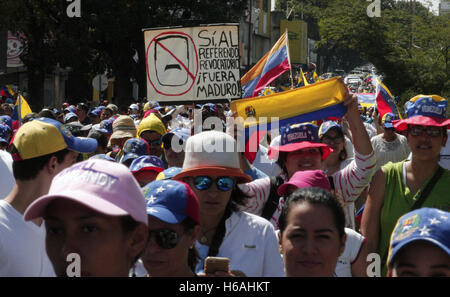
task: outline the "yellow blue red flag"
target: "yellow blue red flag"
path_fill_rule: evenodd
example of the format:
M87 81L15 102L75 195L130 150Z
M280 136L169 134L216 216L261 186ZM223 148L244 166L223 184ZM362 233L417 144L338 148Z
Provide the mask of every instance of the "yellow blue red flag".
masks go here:
M307 122L324 119L330 117L335 117L339 118L344 116L347 110L343 103L348 93L346 86L338 77L323 81L300 88L266 96L262 99L258 98L250 98L237 100L231 102L231 110L236 113L236 117L240 117L244 120L245 136L246 143L254 133L250 133L251 130L257 129L261 131L266 130L270 130L276 127L282 127L290 124Z
M395 115L398 115L401 120L403 118L402 117L396 105L392 95L391 93L385 85L377 78L376 79L377 85L376 100L377 108L381 118L387 113L391 113Z
M21 94L19 94L16 101L13 111L12 118L14 120L22 120L26 114L32 113L32 111L29 105L25 99Z
M290 69L289 51L287 30L279 39L268 53L264 57L259 60L257 64L248 71L241 79L241 83L243 92L242 97L244 98L257 96L258 93L279 76Z

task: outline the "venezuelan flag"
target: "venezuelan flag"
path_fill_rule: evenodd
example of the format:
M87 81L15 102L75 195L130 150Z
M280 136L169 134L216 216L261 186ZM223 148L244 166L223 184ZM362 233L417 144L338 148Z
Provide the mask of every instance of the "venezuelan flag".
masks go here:
M257 64L248 71L241 79L241 83L243 91L242 97L244 98L257 96L258 92L262 90L269 84L284 72L290 69L290 65L288 43L288 37L287 32L282 35L272 48L264 57L259 60Z
M402 117L396 105L392 95L391 93L385 85L377 78L376 79L377 83L377 87L376 98L377 108L381 118L387 113L391 113L395 115L398 115L401 120L403 118Z
M8 98L12 98L14 94L13 91L11 94L10 89L8 86L2 86L0 89L0 95Z
M237 100L231 102L231 110L236 113L236 117L240 117L244 120L245 136L246 144L252 134L254 136L254 130L264 131L282 127L290 124L308 122L333 117L339 118L344 116L347 110L343 103L348 93L346 86L338 76L325 81L320 82L303 87L267 96L265 96L263 100L259 98L250 98ZM257 145L250 146L256 150Z
M20 93L18 96L13 110L12 119L16 121L17 120L22 120L26 114L32 113L32 111L29 105L25 99Z

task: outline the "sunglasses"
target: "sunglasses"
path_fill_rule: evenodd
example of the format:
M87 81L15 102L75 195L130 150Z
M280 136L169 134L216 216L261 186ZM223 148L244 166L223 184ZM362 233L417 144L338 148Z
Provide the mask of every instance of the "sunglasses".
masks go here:
M156 139L158 140L147 140L148 144L154 146L160 146L162 142L162 140L160 139Z
M207 176L197 176L193 178L193 183L195 187L199 190L203 191L209 189L213 183L213 179L211 177ZM230 177L220 177L215 180L215 183L217 187L220 191L227 191L231 190L234 186L234 180Z
M323 136L322 141L326 143L334 143L339 144L343 142L344 140L342 136L331 137L329 136Z
M425 131L428 137L436 137L440 136L442 131L440 128L436 127L430 127L418 126L414 126L409 129L409 133L413 136L419 136L423 135L424 130Z
M164 149L170 149L171 147L171 146L173 135L169 136L171 137L166 137L164 141L163 140L163 145ZM179 145L182 146L184 142L182 141L184 140L182 140L177 137L179 142Z
M155 242L159 245L158 246L164 249L171 249L175 247L178 243L180 239L180 237L174 230L168 229L159 229L157 230L149 230L148 234L149 234L148 240L149 242L154 234L155 238Z

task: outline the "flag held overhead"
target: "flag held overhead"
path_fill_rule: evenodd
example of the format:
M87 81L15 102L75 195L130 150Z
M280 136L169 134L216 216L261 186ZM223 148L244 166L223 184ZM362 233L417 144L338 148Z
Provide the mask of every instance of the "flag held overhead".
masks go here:
M261 118L270 126L272 117L278 117L280 127L284 126L288 124L299 123L327 118L328 117L343 117L348 109L344 105L344 100L348 94L348 90L340 77L336 77L300 88L270 95L263 98L250 98L233 101L231 105L232 112L236 112L236 117L242 117L245 121L245 128L259 124Z

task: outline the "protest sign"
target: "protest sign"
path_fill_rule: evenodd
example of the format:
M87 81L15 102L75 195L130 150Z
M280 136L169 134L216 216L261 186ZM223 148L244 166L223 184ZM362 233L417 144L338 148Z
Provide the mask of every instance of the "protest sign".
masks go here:
M146 53L147 77L147 97L160 102L203 101L214 101L241 98L240 73L240 60L238 34L238 24L227 24L223 25L212 25L196 27L153 29L144 29Z

